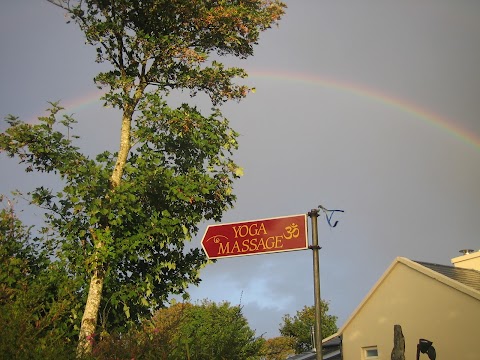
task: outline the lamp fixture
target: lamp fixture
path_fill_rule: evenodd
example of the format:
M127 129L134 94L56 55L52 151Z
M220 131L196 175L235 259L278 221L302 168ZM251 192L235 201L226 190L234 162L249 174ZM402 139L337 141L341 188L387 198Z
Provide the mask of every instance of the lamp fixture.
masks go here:
M427 354L430 360L435 360L436 358L436 351L434 347L432 346L433 342L425 339L419 339L419 343L417 345L417 353L416 360L419 360L420 354L421 353Z

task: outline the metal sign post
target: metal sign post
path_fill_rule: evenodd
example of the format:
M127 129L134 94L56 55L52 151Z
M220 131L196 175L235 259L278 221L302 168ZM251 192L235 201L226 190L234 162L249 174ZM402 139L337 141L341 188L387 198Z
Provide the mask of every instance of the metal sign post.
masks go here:
M312 230L312 244L310 247L313 252L313 264L314 286L315 317L315 333L314 340L316 355L316 360L322 360L322 342L321 319L321 307L320 284L319 254L320 247L318 244L318 232L317 219L319 215L319 209L313 209L307 214L311 218Z

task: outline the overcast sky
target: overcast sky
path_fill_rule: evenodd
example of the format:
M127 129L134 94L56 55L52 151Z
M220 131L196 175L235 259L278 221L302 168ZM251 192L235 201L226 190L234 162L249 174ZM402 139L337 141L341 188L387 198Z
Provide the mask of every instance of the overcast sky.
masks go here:
M339 1L291 0L279 28L273 28L262 36L254 57L235 64L246 68L250 75L249 84L258 90L241 103L227 105L224 112L240 135L240 148L235 157L246 172L235 187L238 198L235 209L225 214L224 223L304 213L319 205L345 210L336 228L330 230L324 218L319 219L320 242L321 296L330 303L330 313L337 316L339 328L394 259L399 256L447 265L463 248L480 249L480 2L467 0ZM73 24L67 25L61 11L41 0L5 0L0 2L0 117L0 132L7 128L3 118L10 113L30 122L45 109L48 101L61 100L77 118L83 146L91 155L117 146L120 123L117 113L102 108L100 102L94 101L96 92L92 78L101 68L94 62L95 50L84 44L83 34ZM204 269L200 286L191 290L192 299L228 300L233 304L241 303L252 328L268 337L276 336L284 313L293 315L305 305L313 305L312 253L304 251L223 259ZM1 155L0 194L16 188L29 189L45 178L34 175L25 175L16 162ZM37 210L28 214L29 219L38 220L41 212ZM193 243L199 247L204 228Z

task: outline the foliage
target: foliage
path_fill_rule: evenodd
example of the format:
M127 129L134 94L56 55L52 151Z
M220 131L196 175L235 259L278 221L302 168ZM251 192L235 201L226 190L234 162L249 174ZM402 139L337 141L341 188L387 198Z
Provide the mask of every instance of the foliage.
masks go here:
M304 308L296 313L293 317L287 314L283 317L283 324L281 324L280 331L281 335L294 338L294 348L297 354L308 351L312 349L312 340L311 331L315 324L315 306L304 306ZM335 333L338 329L336 323L337 317L333 315L328 315L329 306L328 302L321 300L321 322L322 338L326 338Z
M28 171L55 172L63 182L64 188L59 192L40 186L30 193L32 202L46 210L48 232L59 257L67 266L68 275L84 284L78 288L85 306L80 328L78 354L90 353L99 315L104 332L132 323L138 323L143 316L163 305L170 294L182 294L190 283L199 284L198 271L207 261L200 249L185 250L185 242L198 232L197 224L205 219L219 220L225 210L232 206L235 198L232 192L233 181L243 172L231 159L232 152L237 148L236 134L218 108L227 100L240 100L250 91L246 86L237 84L237 79L246 77L244 70L236 67L227 68L216 59L223 55L245 58L253 54L253 45L257 43L260 33L279 20L285 5L278 0L211 1L169 0L134 1L130 0L47 0L63 9L85 34L86 42L96 47L98 62L108 64L110 69L95 76L96 85L107 90L103 98L105 104L121 110L121 132L118 151L113 153L105 151L93 159L86 156L74 145L70 130L75 122L69 115L59 119L60 105L52 102L48 116L40 118L38 124L26 124L13 117L7 119L10 126L0 137L0 151L19 158ZM186 102L173 109L166 102L172 90L188 90L193 98L198 92L208 95L212 106L210 114L204 116L196 106Z
M13 203L8 199L0 195L0 202L4 205L0 211L0 304L4 304L14 300L18 292L19 292L28 285L27 280L30 274L35 276L44 265L40 260L38 264L36 260L38 256L36 249L29 243L30 235L30 229L27 229L16 215L13 208Z
M2 333L0 340L0 352L4 358L13 359L43 359L70 358L74 348L68 340L74 332L74 317L76 298L76 294L71 291L71 283L59 263L54 263L49 260L46 252L38 248L38 239L32 238L30 229L24 226L15 214L12 202L1 196L0 202L7 203L0 211L0 326Z
M273 338L267 339L262 345L260 353L261 358L265 360L282 360L287 359L291 355L295 353L295 350L293 349L294 341L294 337L280 336Z
M240 306L231 306L227 301L219 304L204 300L202 303L194 305L189 304L185 305L181 304L171 307L182 315L177 331L172 342L174 346L168 358L172 360L189 358L193 360L208 359L219 359L242 360L249 359L258 354L263 339L255 338L255 334L244 317ZM164 322L165 310L160 310L151 321L157 330ZM175 309L180 307L180 311Z
M228 168L231 160L223 160L216 153L230 147L234 135L226 134L228 125L213 118L198 118L189 132L178 141L169 132L169 123L177 119L164 115L162 119L150 120L152 127L144 142L130 158L124 174L124 181L111 192L109 181L113 156L105 151L94 160L84 157L65 135L56 129L57 113L62 109L53 103L49 117L40 118L40 124L30 125L9 118L11 126L0 138L0 145L10 154L18 154L22 162L29 163L27 169L45 171L56 170L66 183L62 191L56 194L42 186L30 193L33 202L48 210L47 221L52 233L49 235L58 239L59 255L68 259L69 270L76 275L85 277L99 267L109 274L104 290L106 313L114 326L128 318L136 320L165 302L169 294L182 292L188 283L198 283L197 271L206 261L199 248L184 252L184 240L197 231L196 224L203 218L218 218L225 206L234 200L227 189L235 170ZM176 145L185 150L184 156L176 157ZM139 132L148 130L144 125L138 125ZM196 161L202 157L211 169L205 167L203 162ZM209 140L201 139L206 132ZM142 118L139 123L148 122ZM216 170L216 165L224 168Z
M240 99L245 96L248 87L235 85L232 81L235 76L245 77L245 72L239 68L225 68L219 61L209 61L210 54L227 55L243 58L253 55L253 45L257 43L260 33L278 21L283 12L284 4L276 0L211 1L165 0L138 1L124 0L108 1L94 0L48 0L64 8L85 34L88 43L96 47L98 62L109 62L113 69L99 74L95 79L100 86L107 86L110 90L106 99L110 104L121 109L132 109L142 96L146 86L153 85L162 92L166 92L170 89L190 89L194 95L199 91L207 93L215 104L231 99Z
M94 346L93 353L96 359L130 359L134 358L167 360L202 359L222 360L227 359L236 360L257 359L264 340L260 338L255 338L254 331L250 329L243 315L239 306L232 306L226 302L218 304L208 301L204 301L198 304L179 303L157 311L151 320L145 323L139 330L131 329L128 334L120 336L109 335Z

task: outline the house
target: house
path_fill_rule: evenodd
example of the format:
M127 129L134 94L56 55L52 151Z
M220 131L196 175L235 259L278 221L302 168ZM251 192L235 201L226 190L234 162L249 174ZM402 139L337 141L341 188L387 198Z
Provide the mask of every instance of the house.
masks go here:
M394 325L400 325L405 339L405 359L415 359L419 340L426 339L432 342L439 360L444 359L479 360L480 356L480 251L476 252L465 251L464 255L452 259L453 266L449 266L409 260L403 257L397 257L337 333L324 340L325 345L335 339L339 339L337 351L341 352L341 360L390 360L393 347ZM428 359L427 355L420 354L420 359Z

